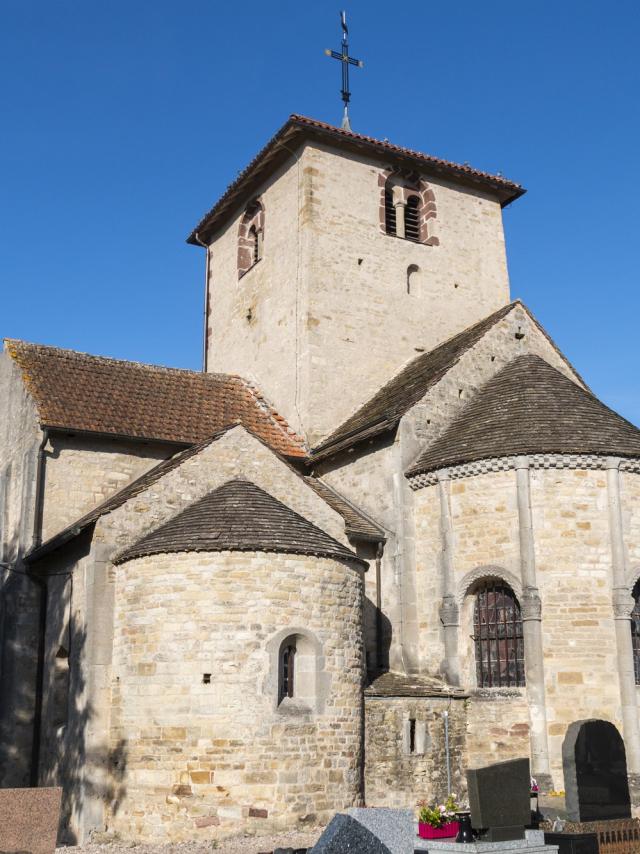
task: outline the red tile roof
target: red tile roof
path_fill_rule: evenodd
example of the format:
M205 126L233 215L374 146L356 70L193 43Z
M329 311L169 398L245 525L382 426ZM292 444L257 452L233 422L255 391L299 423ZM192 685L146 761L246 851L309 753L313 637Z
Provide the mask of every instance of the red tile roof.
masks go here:
M291 156L290 144L306 137L318 138L344 147L378 155L414 169L419 169L428 174L434 174L495 193L503 207L527 192L522 186L499 175L495 175L394 144L350 131L304 116L292 114L287 121L232 183L214 206L202 219L186 241L197 246L203 237L212 233L234 208L256 191L257 187L287 158Z
M237 376L181 370L101 357L7 338L6 350L20 368L26 386L35 401L41 426L190 445L198 442L231 424L241 423L277 452L288 457L304 458L306 454L303 442L249 383Z

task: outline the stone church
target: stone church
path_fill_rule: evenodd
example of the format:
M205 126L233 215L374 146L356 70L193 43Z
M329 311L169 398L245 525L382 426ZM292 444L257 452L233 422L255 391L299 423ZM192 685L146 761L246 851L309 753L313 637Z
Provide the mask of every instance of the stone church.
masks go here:
M632 802L640 799L640 616L640 431L600 402L528 309L510 296L501 210L523 196L524 188L505 179L293 114L197 225L187 240L205 251L204 372L141 364L8 339L0 363L0 639L0 786L63 785L66 836L83 841L95 829L144 840L212 839L242 830L258 833L321 823L351 804L405 806L464 787L464 768L527 755L542 789L564 789L563 755L569 735L587 721L603 720L623 738Z

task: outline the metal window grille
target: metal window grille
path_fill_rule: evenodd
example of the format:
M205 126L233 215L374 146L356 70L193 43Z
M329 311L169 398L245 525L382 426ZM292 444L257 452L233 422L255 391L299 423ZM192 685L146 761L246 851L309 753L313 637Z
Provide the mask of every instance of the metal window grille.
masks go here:
M258 233L255 227L252 227L250 230L249 235L252 242L252 263L256 263L259 259L259 240Z
M634 587L632 594L634 599L634 606L631 615L631 630L633 653L635 680L636 684L640 684L640 581Z
M286 697L294 697L294 666L296 649L294 644L288 644L282 651L281 656L280 679L279 703Z
M406 203L405 212L405 237L410 240L418 242L420 237L419 218L419 209L420 201L417 196L410 196Z
M396 235L396 211L393 202L392 192L389 190L385 190L385 222L386 232L392 235Z
M508 586L498 580L485 580L476 591L474 614L474 636L477 683L478 687L520 687L525 685L523 628L520 607L514 594Z

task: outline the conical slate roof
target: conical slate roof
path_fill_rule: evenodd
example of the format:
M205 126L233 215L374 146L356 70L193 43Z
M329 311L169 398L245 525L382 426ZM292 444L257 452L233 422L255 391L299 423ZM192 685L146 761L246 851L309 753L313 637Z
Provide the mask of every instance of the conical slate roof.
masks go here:
M613 411L538 356L524 355L510 362L485 384L439 439L424 451L407 473L411 476L455 465L482 459L532 453L587 454L640 457L640 430Z
M148 555L167 553L199 551L264 551L324 556L367 565L350 550L316 526L251 482L244 480L231 480L194 503L160 527L146 535L115 558L117 563Z

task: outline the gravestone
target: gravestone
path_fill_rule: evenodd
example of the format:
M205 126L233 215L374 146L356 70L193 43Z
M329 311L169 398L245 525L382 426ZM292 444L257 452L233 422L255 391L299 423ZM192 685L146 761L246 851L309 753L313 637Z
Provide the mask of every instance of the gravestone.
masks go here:
M358 821L378 838L389 850L393 854L413 854L416 834L414 810L378 807L380 808L350 808L346 810L346 814Z
M570 820L580 822L630 818L631 810L624 743L615 725L602 720L589 720L572 723L567 730L562 750L565 787L566 810Z
M392 854L389 848L376 836L360 822L351 816L344 814L336 814L313 847L309 854Z
M0 852L29 852L29 854L53 854L56 844L59 822L62 788L36 788L0 789Z
M531 815L530 796L530 772L529 759L524 758L497 763L481 768L467 770L467 784L472 827L479 832L484 840L494 842L525 838L524 828L530 824Z

